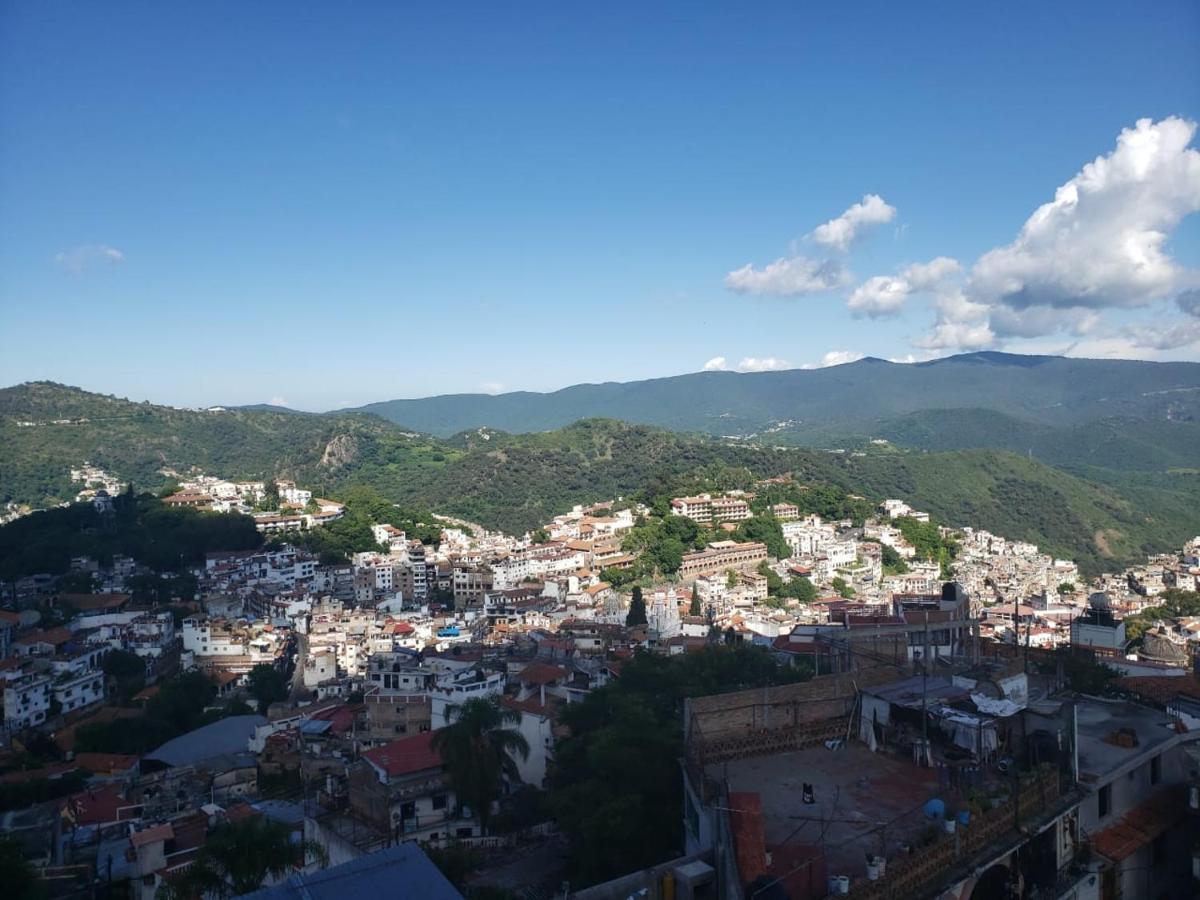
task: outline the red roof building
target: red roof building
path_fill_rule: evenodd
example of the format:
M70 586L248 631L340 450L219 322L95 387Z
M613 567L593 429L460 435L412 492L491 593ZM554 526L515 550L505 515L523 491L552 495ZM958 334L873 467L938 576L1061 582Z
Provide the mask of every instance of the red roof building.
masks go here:
M376 771L384 781L429 770L440 769L443 765L442 756L433 749L432 743L437 731L430 731L396 740L377 748L363 752L362 756Z

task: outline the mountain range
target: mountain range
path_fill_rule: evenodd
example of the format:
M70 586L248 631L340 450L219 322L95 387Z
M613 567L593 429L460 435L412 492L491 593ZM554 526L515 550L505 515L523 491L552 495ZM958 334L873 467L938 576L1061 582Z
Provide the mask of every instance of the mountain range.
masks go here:
M833 367L752 373L705 372L626 383L580 384L549 393L465 394L372 403L351 411L371 413L413 429L442 437L484 426L520 433L558 428L582 418L609 418L670 429L790 445L843 446L879 437L923 449L1000 448L1029 453L1054 463L1073 461L1123 468L1187 466L1200 461L1200 364L1080 359L981 352L909 365L871 358Z
M582 385L549 394L463 395L386 403L316 415L269 407L190 410L140 403L43 381L0 389L0 502L46 506L75 496L68 472L86 460L146 488L159 489L170 480L164 469L184 473L194 469L231 478L291 477L328 495L356 484L372 487L394 502L411 503L513 532L525 531L577 503L637 492L656 494L791 472L799 479L878 499L900 496L948 523L983 527L1078 559L1087 571L1099 571L1178 546L1200 529L1200 364L1081 360L988 353L910 366L868 359L828 369L746 374L712 372L624 384Z

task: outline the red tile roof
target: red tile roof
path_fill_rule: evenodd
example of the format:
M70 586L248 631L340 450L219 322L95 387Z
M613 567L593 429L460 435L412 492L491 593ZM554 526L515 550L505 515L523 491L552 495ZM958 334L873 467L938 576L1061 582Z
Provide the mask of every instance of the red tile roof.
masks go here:
M231 805L225 811L225 816L227 820L234 823L255 818L261 815L260 811L246 803L242 802Z
M1115 862L1120 862L1133 855L1136 851L1181 822L1186 814L1185 796L1182 790L1168 788L1129 812L1117 823L1093 836L1093 848L1101 855Z
M734 838L737 864L742 884L749 884L766 871L766 854L761 795L756 792L730 792L728 796L730 808L730 823Z
M88 611L104 609L116 609L128 603L130 598L128 594L118 593L95 594L77 593L61 593L58 598L81 611Z
M540 685L549 684L567 677L568 671L562 667L535 662L527 665L518 673L517 677L520 682L524 684Z
M362 753L362 757L391 777L396 777L442 767L443 763L440 755L432 747L432 741L438 731L431 731L393 741L385 745Z
M1122 690L1153 702L1163 707L1177 695L1200 699L1200 678L1190 672L1181 676L1128 676L1117 679L1116 683Z
M81 767L97 775L107 775L127 771L134 768L138 765L139 757L135 755L128 755L108 753L102 753L80 752L75 755L74 761Z
M14 643L23 645L27 644L46 643L56 646L69 642L73 636L71 630L65 627L58 627L53 629L36 631L17 639Z
M134 818L139 815L141 808L123 795L121 785L111 784L101 788L85 790L70 796L65 805L65 811L77 825L101 825Z
M170 823L166 823L139 831L131 835L130 840L133 847L137 848L150 843L169 840L174 837L174 831Z

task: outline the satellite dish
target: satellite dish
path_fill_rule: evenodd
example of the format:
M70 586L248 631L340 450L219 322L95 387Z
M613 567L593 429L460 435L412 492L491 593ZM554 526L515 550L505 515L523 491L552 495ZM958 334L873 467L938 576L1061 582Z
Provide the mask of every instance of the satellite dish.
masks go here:
M1090 595L1088 601L1089 607L1097 611L1107 612L1111 610L1111 601L1107 594L1103 592L1095 592Z

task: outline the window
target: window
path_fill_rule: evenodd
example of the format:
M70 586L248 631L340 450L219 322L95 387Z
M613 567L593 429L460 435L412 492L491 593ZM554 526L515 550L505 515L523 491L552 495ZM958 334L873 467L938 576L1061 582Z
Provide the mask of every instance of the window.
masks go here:
M1105 785L1098 791L1098 816L1102 818L1108 815L1111 810L1111 799L1112 789L1111 785Z
M1167 861L1167 833L1165 832L1154 839L1152 846L1152 858L1154 866L1163 866Z
M444 793L439 795L434 795L431 801L431 805L434 810L441 810L447 808L447 797Z
M456 836L460 838L468 838L473 836L473 829L469 827L464 827L456 829Z
M1159 783L1161 779L1161 756L1156 756L1150 760L1150 781L1151 785L1155 785Z

